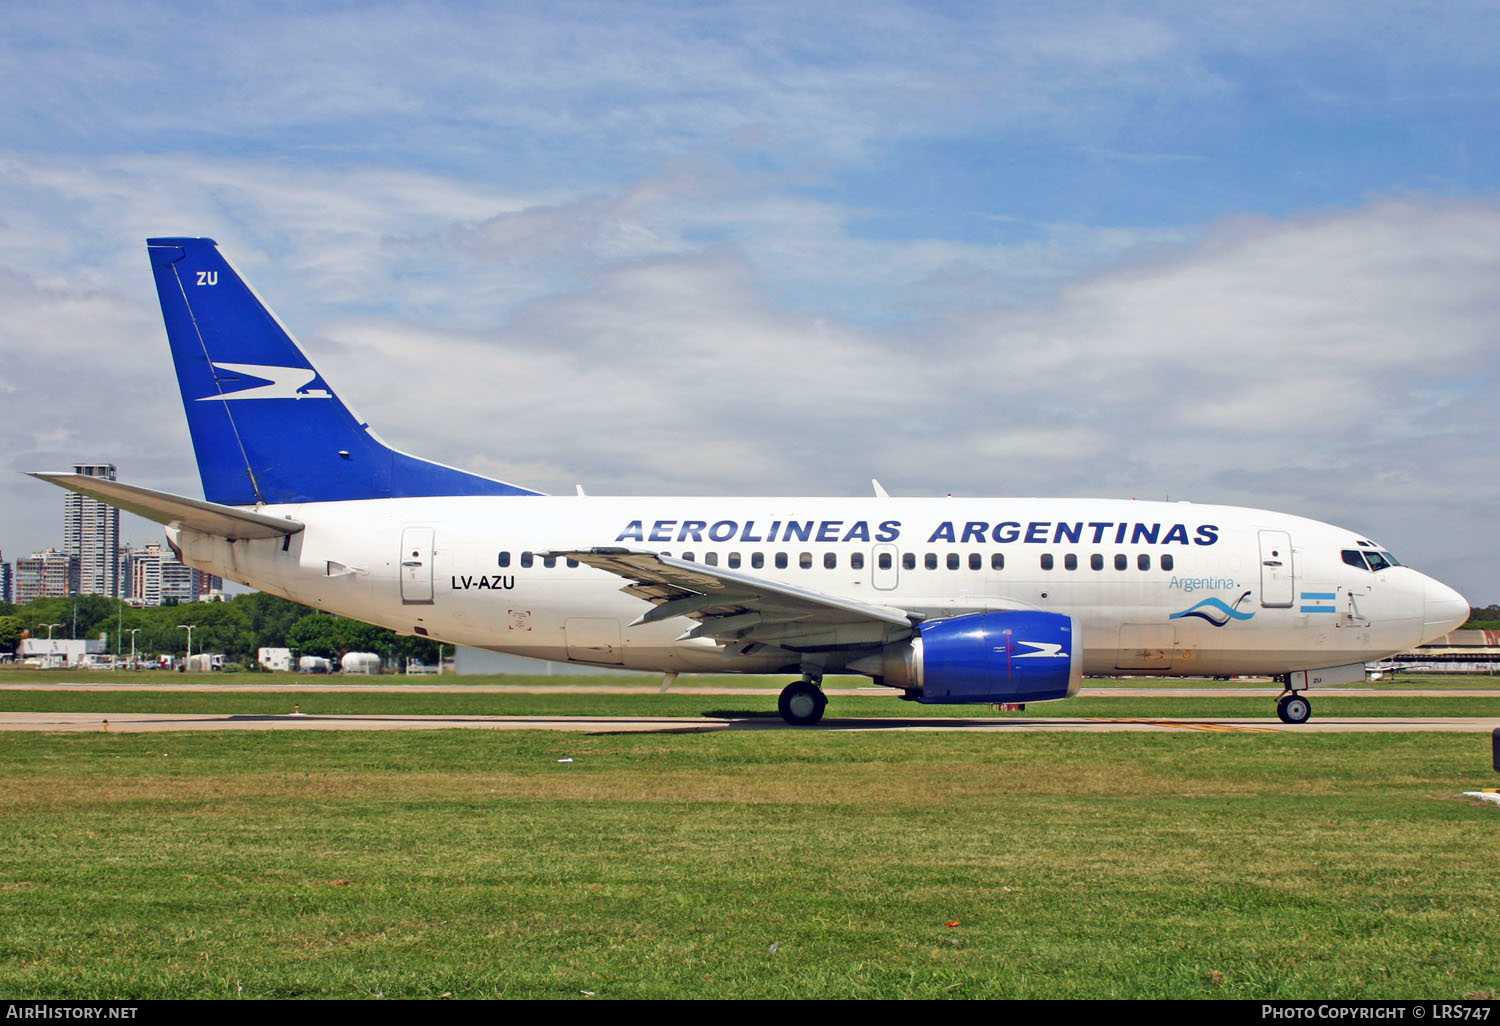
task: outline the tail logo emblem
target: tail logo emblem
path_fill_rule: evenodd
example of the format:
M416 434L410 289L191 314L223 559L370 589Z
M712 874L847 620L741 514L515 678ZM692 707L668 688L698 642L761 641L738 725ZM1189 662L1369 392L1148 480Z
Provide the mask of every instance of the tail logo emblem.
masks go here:
M258 399L330 399L333 394L325 388L307 388L317 375L312 368L269 366L226 363L213 363L214 369L231 375L251 377L266 383L251 385L236 390L202 397L196 401Z

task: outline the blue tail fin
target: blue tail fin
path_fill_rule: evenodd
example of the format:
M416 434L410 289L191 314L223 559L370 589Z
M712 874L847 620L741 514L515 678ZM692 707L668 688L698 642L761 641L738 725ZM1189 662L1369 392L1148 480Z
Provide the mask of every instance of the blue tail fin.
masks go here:
M207 238L161 238L147 240L153 271L205 494L209 501L230 505L327 501L408 496L533 495L532 491L409 456L385 445L332 391L284 327Z

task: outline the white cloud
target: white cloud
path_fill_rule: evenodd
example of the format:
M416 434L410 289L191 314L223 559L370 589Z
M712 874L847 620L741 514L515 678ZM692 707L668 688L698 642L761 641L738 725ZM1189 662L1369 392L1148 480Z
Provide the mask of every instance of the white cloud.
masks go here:
M1371 100L1299 53L1346 46L1385 74L1391 96L1492 95L1491 12L1454 5L1414 26L1404 12L1357 6L1240 11L1191 5L942 11L897 4L689 7L642 4L281 10L89 5L9 11L0 75L0 295L8 471L112 457L131 479L190 492L194 478L141 241L147 234L211 234L304 341L332 380L391 441L409 450L562 492L579 479L593 492L858 492L871 474L905 492L1162 495L1269 505L1365 528L1472 590L1500 569L1462 540L1486 532L1496 486L1472 440L1494 436L1496 206L1464 197L1367 200L1313 213L1248 216L1244 210L1289 208L1222 182L1193 137L1134 135L1136 121L1187 111L1211 123L1215 101L1252 83L1314 81L1319 104ZM1136 214L1115 224L1041 222L1009 195L964 194L961 208L997 234L928 227L931 209L893 209L877 188L843 189L854 170L880 182L903 145L952 139L978 182L1014 155L994 142L1005 130L1037 145L1042 167L1012 181L1043 190L1082 155L1145 177L1190 165L1219 203L1206 228ZM44 485L11 476L0 487L10 547L55 539L57 499Z
M441 256L443 274L412 283L406 258L433 245L377 229L409 226L406 216L379 218L373 196L398 195L403 185L328 177L244 198L245 215L263 224L293 224L275 256L243 246L227 248L341 392L393 445L554 492L582 481L591 493L862 493L871 475L907 493L1168 495L1286 509L1368 530L1421 564L1440 564L1457 535L1479 527L1498 485L1473 471L1474 452L1463 439L1490 437L1499 424L1486 394L1498 375L1491 289L1500 267L1500 208L1485 202L1407 199L1284 219L1227 219L1194 240L1073 280L1044 304L1012 309L958 308L947 316L864 326L822 312L779 309L760 236L775 239L769 220L731 240L695 246L673 228L623 262L590 249L613 216L677 221L668 190L544 205L533 217L471 213L526 207L513 197L480 195L419 177L409 183L459 226L504 226L502 248L588 265L570 290L546 292L546 274L484 323L470 285L494 272L486 238ZM25 390L10 401L13 472L98 456L116 460L132 480L192 492L192 467L142 254L134 248L128 274L106 261L77 286L64 274L11 271L0 280L0 297L12 311L0 339ZM840 238L837 212L825 218L820 244L836 280L851 265L886 266L879 281L942 294L947 270L918 244ZM328 252L318 232L297 225L293 211L315 211L320 188L373 219ZM56 507L43 485L13 478L3 486L8 506L50 523ZM965 263L959 246L946 254L962 279L1015 259L1001 248ZM375 290L387 313L351 316L353 296ZM420 309L452 305L468 313L421 324ZM1442 504L1445 532L1430 532L1428 498ZM210 168L203 181L236 182L241 172Z

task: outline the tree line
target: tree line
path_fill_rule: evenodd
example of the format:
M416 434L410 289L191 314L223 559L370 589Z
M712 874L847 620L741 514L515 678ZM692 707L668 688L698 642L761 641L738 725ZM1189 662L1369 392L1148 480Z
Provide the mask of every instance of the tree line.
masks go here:
M439 659L439 645L429 639L408 636L348 618L334 616L266 593L257 592L235 596L223 602L195 603L137 609L117 599L94 595L42 598L22 606L0 602L0 652L14 652L23 636L47 637L50 624L53 637L95 639L107 634L107 652L128 657L133 629L138 657L185 653L187 634L179 625L193 624L193 651L223 653L230 662L252 663L260 647L288 647L300 654L336 659L351 651L372 652L403 664L410 657L429 664ZM1473 608L1467 628L1500 629L1500 605Z
M1500 604L1492 604L1485 607L1471 607L1471 617L1464 629L1480 629L1495 630L1500 629Z
M184 655L188 633L179 626L191 623L193 652L222 653L229 662L251 663L261 647L288 647L300 654L336 659L352 651L371 652L402 663L409 658L432 664L439 659L439 645L429 639L398 635L391 630L322 612L266 593L257 592L235 596L225 601L136 608L120 600L96 595L41 598L22 606L0 602L0 652L12 652L24 636L47 638L50 624L53 638L95 639L107 635L107 652L129 657L133 629L137 657L149 658L159 654Z

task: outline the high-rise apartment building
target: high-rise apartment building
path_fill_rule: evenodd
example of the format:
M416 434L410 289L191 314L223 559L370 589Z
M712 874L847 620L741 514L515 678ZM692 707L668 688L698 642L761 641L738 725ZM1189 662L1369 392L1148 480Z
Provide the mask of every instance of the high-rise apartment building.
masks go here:
M79 565L78 594L97 594L115 597L121 594L119 575L119 540L120 514L118 509L97 500L69 491L64 497L64 552L77 557ZM114 464L81 464L74 464L74 473L113 481L117 478Z
M124 598L132 605L137 607L158 606L162 604L162 571L161 566L164 554L163 546L156 542L141 548L128 549L121 560L121 573L124 586ZM171 558L169 552L166 557Z
M17 560L15 566L15 600L17 604L24 604L42 597L75 595L79 593L79 557L50 548L42 552Z
M3 561L3 554L0 554L0 602L10 603L14 601L13 580L13 571L11 566Z
M139 607L195 602L210 598L212 591L222 590L222 578L183 565L168 547L158 543L151 543L142 548L127 548L120 559L120 575L123 591L122 597L132 605Z

